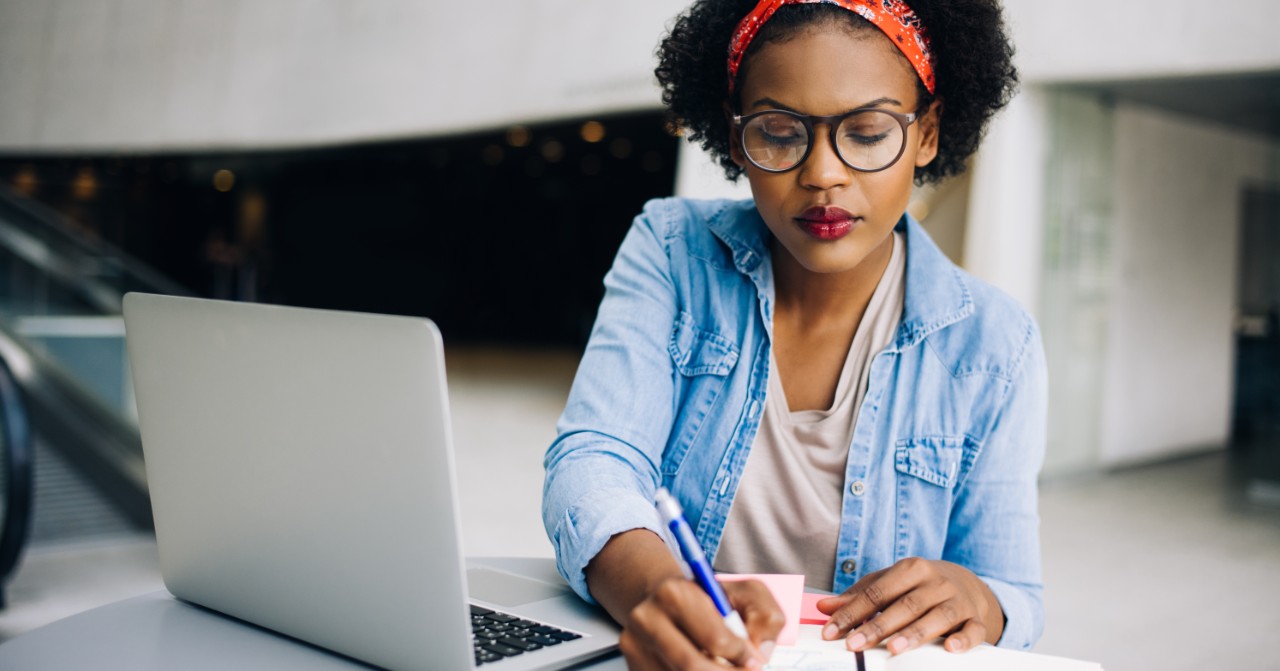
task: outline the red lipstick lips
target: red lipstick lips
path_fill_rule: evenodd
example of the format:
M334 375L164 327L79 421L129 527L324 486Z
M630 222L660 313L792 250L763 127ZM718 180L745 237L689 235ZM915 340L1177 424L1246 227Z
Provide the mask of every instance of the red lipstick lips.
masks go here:
M795 219L797 223L806 233L820 240L837 240L850 233L858 218L848 211L838 207L815 206L806 210Z

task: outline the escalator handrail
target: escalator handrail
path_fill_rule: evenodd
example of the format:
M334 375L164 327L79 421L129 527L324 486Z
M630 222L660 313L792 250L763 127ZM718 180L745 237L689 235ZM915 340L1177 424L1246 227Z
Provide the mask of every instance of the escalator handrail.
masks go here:
M16 569L29 535L33 495L34 463L32 440L25 403L19 386L4 358L0 356L0 442L4 443L0 451L0 458L5 460L4 512L0 528L0 610L5 607L5 588L12 573Z
M105 241L85 234L68 224L64 216L39 202L21 197L0 184L0 204L13 216L0 218L6 229L2 243L28 262L74 289L82 287L88 282L101 288L88 298L96 304L106 301L101 307L108 314L119 314L119 300L124 291L107 289L104 283L84 274L83 267L90 264L113 267L137 284L128 289L173 295L190 295L189 291L129 254Z
M139 430L135 424L107 406L51 360L14 333L0 319L0 358L6 362L23 394L32 431L81 466L82 470L137 528L148 529L153 525Z

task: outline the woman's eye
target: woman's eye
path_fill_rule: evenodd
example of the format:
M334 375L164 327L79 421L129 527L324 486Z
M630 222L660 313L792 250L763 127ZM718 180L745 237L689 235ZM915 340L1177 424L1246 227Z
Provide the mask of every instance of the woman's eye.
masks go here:
M796 144L801 144L805 142L805 137L803 133L799 132L794 127L764 127L760 129L759 135L761 139L772 144L782 146L788 146Z
M874 133L863 133L851 131L845 135L847 140L862 146L873 146L886 140L890 133L888 132Z

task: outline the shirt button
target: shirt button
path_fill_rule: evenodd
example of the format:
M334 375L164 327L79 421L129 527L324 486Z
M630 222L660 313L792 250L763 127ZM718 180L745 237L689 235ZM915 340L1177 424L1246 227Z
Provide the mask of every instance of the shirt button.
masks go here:
M855 496L862 496L865 491L865 484L861 481L854 481L850 486L851 493Z
M842 563L841 568L842 572L847 575L852 574L855 572L857 566L855 560L847 559Z

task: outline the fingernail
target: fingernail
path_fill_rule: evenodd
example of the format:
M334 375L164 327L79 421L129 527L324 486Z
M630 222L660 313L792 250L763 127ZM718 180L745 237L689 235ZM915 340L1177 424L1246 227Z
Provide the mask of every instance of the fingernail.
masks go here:
M945 645L946 649L951 652L957 652L961 650L962 644L960 640L954 638L946 640Z
M897 654L906 650L910 646L910 641L905 637L899 636L892 640L888 645L890 652Z
M829 623L822 629L822 635L825 640L832 640L838 635L838 627L833 623Z
M763 664L759 658L752 657L747 660L746 665L746 669L759 670L763 669Z
M776 646L775 641L766 641L759 646L759 652L766 662L770 660Z
M857 651L864 647L867 643L866 636L860 632L854 632L847 640L847 646L850 650Z

